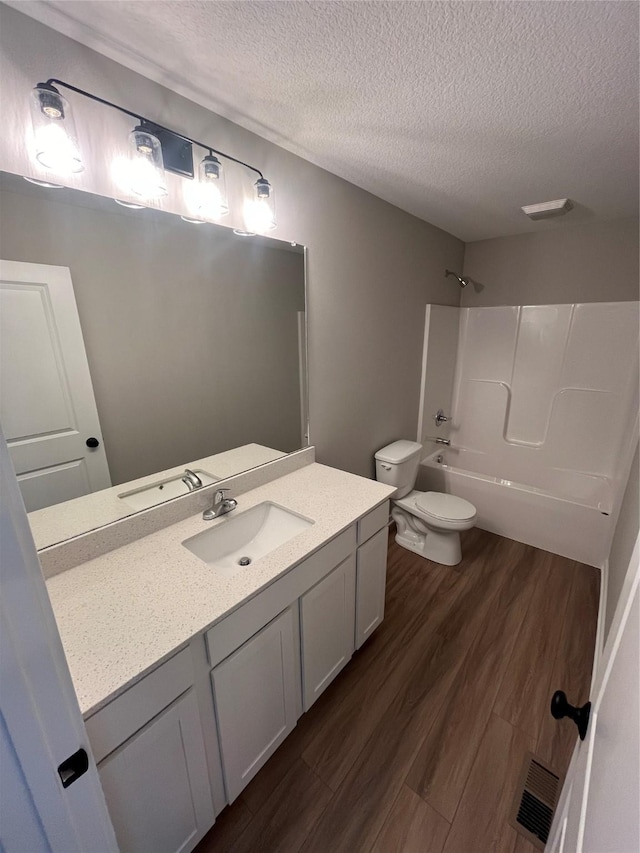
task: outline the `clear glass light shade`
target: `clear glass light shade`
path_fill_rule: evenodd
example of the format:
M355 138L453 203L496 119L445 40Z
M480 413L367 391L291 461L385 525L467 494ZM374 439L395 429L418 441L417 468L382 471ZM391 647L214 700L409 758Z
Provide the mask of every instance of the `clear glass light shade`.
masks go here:
M129 137L131 155L126 168L129 189L133 196L139 199L153 200L167 195L168 191L165 175L161 144L155 136L143 127L139 126L132 131Z
M23 176L26 181L35 185L47 188L63 188L62 184L53 183L53 182L27 176Z
M229 206L226 188L226 182L224 169L217 157L208 154L200 163L198 169L198 180L195 197L195 211L198 217L207 220L218 220L229 213Z
M254 186L254 197L245 201L244 218L247 232L263 233L275 229L277 225L275 206L274 188L264 179L259 179Z
M33 89L31 95L31 111L35 148L35 157L39 164L61 176L83 171L84 167L80 154L71 107L65 98L51 87L40 86Z
M132 201L124 199L116 198L115 197L114 201L121 206L131 209L138 210L145 209L145 205Z

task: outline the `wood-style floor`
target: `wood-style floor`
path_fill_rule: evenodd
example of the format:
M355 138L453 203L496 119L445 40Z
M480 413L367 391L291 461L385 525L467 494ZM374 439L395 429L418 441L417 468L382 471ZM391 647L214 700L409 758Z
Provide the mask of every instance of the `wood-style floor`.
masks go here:
M567 720L555 721L547 710L554 689L564 689L573 705L588 699L599 596L599 571L591 568L475 528L463 536L463 562L455 569L437 565L398 547L390 535L385 621L300 722L298 726L234 804L224 810L196 853L227 851L390 853L531 853L534 849L507 821L525 752L532 750L561 774L566 771L576 736L575 726Z

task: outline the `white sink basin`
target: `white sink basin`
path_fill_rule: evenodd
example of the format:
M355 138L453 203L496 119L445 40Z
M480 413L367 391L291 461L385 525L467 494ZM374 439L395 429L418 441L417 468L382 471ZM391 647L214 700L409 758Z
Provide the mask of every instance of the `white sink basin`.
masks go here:
M127 505L137 510L149 508L172 498L187 494L191 491L183 479L185 475L183 471L178 475L146 485L118 495ZM194 471L205 486L216 482L219 478L199 469Z
M314 522L270 502L265 502L236 515L235 511L213 522L213 526L181 543L196 556L209 565L216 568L228 569L251 565L256 560L265 556L301 532L312 526Z

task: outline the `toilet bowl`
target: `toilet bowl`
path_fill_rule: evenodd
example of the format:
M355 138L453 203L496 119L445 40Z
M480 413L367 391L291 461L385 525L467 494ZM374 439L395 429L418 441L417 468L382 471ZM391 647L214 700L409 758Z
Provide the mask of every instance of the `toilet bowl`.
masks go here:
M383 448L376 453L376 479L396 487L391 514L397 526L396 541L399 545L432 561L449 566L457 565L462 560L460 532L474 527L476 518L476 509L470 502L453 495L437 492L422 492L414 490L423 445L416 442L400 440Z
M450 566L457 565L462 559L460 532L471 528L475 525L476 513L475 507L469 502L461 498L443 493L411 491L406 497L394 501L392 512L392 516L397 525L396 542L403 547L437 563Z

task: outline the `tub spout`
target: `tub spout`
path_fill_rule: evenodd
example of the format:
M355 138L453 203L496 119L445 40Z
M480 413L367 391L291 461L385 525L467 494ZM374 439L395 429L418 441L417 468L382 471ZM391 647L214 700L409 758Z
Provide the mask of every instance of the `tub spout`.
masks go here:
M443 438L437 437L433 440L438 444L441 444L446 446L450 446L450 441L451 440Z

